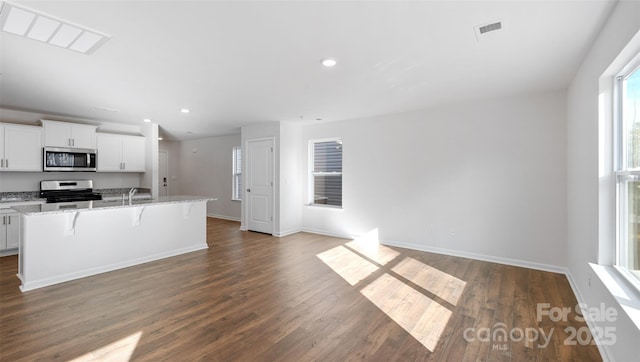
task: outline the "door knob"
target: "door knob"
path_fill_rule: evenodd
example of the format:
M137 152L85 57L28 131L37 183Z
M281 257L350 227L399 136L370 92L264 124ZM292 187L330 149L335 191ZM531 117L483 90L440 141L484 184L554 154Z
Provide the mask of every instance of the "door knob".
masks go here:
M251 189L246 189L247 192L251 192Z

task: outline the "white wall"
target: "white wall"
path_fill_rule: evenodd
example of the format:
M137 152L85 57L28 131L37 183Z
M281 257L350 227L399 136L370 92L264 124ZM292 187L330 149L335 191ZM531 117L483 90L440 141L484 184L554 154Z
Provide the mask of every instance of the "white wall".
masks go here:
M241 146L239 134L179 142L179 182L181 194L215 197L219 200L208 202L207 209L208 215L236 220L240 219L241 202L231 200L232 194L232 147Z
M145 162L146 168L145 173L141 175L141 186L150 189L153 198L157 199L159 195L158 157L158 140L159 128L158 124L148 124L141 130L146 138L145 147L146 150L145 155Z
M607 22L583 62L571 84L568 92L567 119L567 206L568 210L567 231L568 266L574 287L582 300L591 306L598 306L603 302L610 306L617 306L605 287L592 273L588 263L597 263L599 258L599 249L610 243L611 231L611 205L606 195L612 192L610 169L599 169L599 79L630 40L640 29L640 1L621 1L616 6ZM638 356L637 342L640 341L640 332L621 312L615 326L618 343L605 349L607 356L617 360L636 360ZM610 164L610 159L602 159L602 166ZM603 254L612 254L606 250L602 250Z
M277 231L276 235L285 235L297 232L301 230L301 209L303 202L301 198L300 177L301 179L300 164L301 125L293 123L280 122L280 135L279 150L280 170L278 187L280 192L278 225L276 227Z
M302 128L301 170L307 170L308 140L332 137L343 137L343 209L302 206L302 229L336 235L361 235L377 228L381 242L425 250L432 250L554 270L561 270L566 261L565 167L566 97L564 91L458 104L437 109L365 119L309 125ZM303 200L307 200L307 172L302 172Z

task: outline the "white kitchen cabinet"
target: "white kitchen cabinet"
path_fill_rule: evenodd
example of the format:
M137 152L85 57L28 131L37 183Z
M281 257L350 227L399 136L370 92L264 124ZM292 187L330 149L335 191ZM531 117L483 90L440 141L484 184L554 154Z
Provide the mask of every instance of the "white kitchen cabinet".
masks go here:
M98 152L97 169L98 172L146 172L146 137L100 133L97 136L97 148Z
M0 171L42 171L42 127L33 126L8 124L0 124Z
M96 149L96 132L97 126L45 120L41 120L44 130L44 145L48 147L56 147L75 148L92 149Z
M19 247L20 239L20 214L9 210L2 210L0 213L0 255L11 254L6 252L9 250L16 249Z

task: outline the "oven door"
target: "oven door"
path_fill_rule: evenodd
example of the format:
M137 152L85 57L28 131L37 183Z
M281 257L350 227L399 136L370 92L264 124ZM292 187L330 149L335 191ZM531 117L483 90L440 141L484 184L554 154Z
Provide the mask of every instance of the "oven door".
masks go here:
M60 148L44 147L43 160L43 171L81 171L96 172L96 150L92 149L74 149Z

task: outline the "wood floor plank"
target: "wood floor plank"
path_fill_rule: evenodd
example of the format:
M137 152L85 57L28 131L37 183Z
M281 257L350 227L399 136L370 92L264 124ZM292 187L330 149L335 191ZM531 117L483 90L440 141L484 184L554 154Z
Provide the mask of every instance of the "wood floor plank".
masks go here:
M116 360L155 361L164 360L257 361L359 360L388 361L600 360L596 346L567 346L564 328L584 328L573 310L566 321L536 320L536 306L540 303L574 308L577 302L564 275L455 257L380 246L314 234L300 233L280 238L258 233L240 231L238 222L208 218L207 224L208 249L23 293L18 290L17 256L0 257L0 361L59 360L63 361ZM496 341L479 338L478 331L483 327L492 334L499 322L508 330L515 328L540 328L555 333L548 346L539 348L521 341ZM476 337L473 341L465 340L468 335Z

